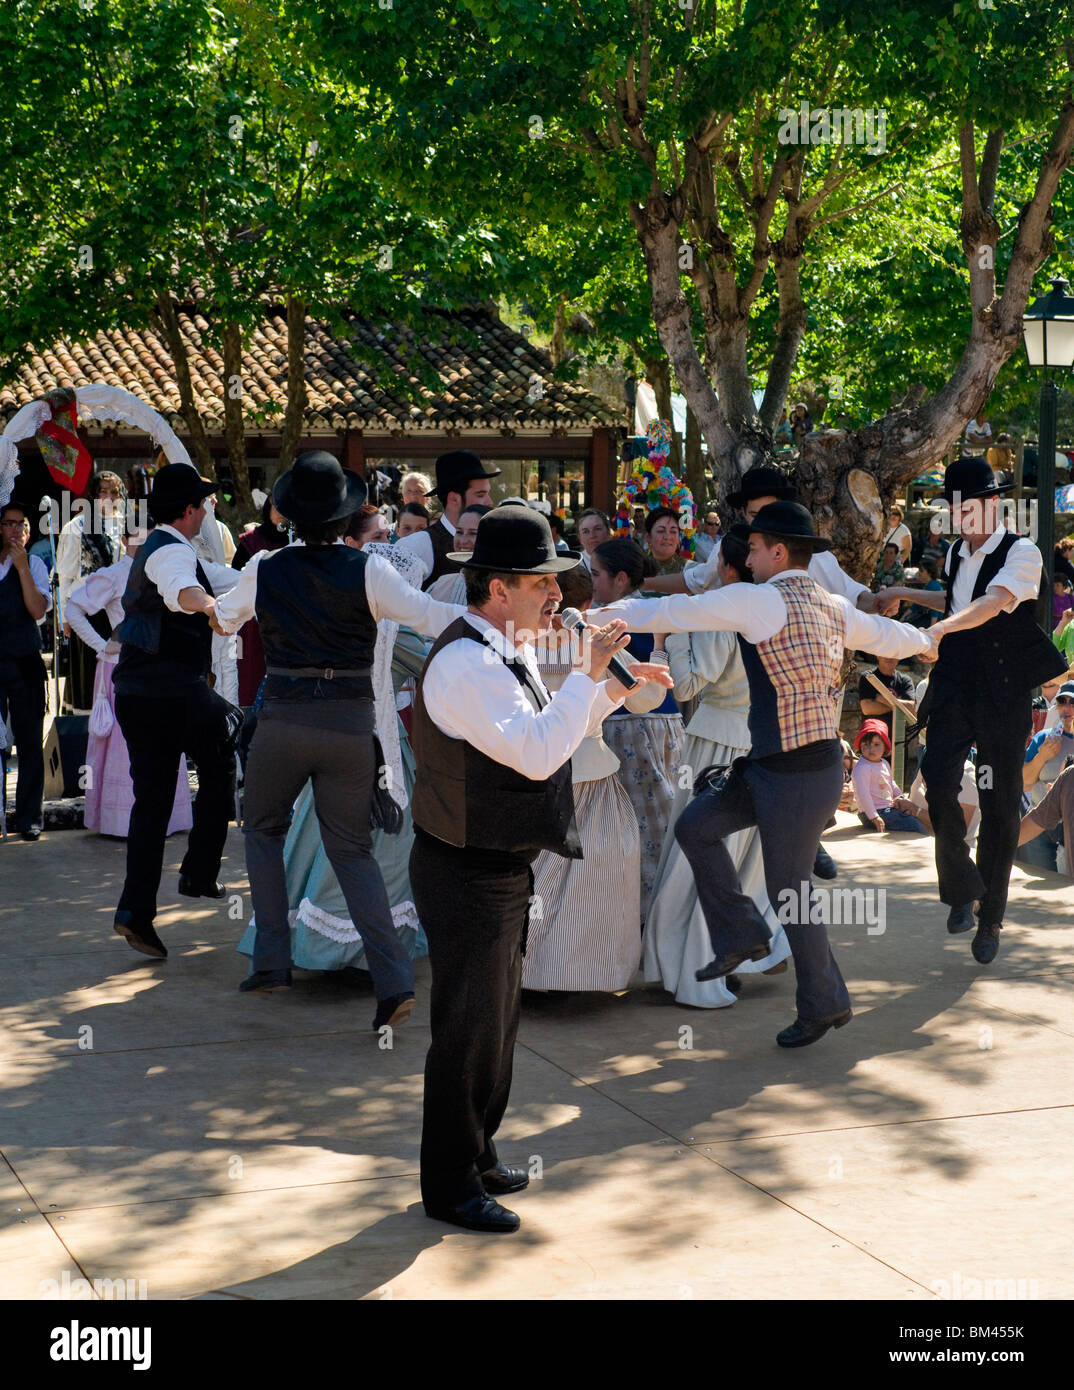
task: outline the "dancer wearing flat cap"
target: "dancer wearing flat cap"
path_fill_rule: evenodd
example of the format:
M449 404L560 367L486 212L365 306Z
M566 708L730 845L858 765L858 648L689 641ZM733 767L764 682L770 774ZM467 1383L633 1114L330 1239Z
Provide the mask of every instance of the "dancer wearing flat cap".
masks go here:
M555 575L578 563L578 557L558 555L546 517L522 505L497 508L480 519L474 551L453 553L467 580L468 612L442 632L427 660L415 697L412 737L418 773L412 803L415 838L409 869L415 902L427 936L432 970L431 1045L426 1063L420 1187L427 1215L465 1228L493 1232L517 1231L520 1219L495 1199L528 1186L527 1172L501 1164L493 1140L508 1103L520 1003L522 950L533 885L532 863L542 849L573 859L582 856L575 822L570 760L576 748L628 692L618 681L601 681L612 655L627 644L622 623L581 635L579 664L551 697L540 676L531 639L549 626L561 595ZM671 684L665 667L634 666L636 677Z
M769 899L787 930L797 973L797 1019L776 1037L780 1047L805 1047L851 1019L850 997L821 922L796 920L786 905L809 899L808 886L819 834L838 806L843 784L842 750L834 714L844 648L902 657L931 650L929 635L907 625L860 612L847 599L828 593L806 572L812 557L830 544L814 534L810 513L796 503L781 499L764 506L749 525L749 566L756 580L696 595L622 602L594 613L595 620L623 619L631 629L668 632L737 631L750 689L750 754L735 761L726 777L694 799L675 824L676 838L690 862L715 953L714 961L696 973L699 980L726 976L744 961L762 959L770 950L770 931L752 898L743 893L723 838L750 825L759 829Z

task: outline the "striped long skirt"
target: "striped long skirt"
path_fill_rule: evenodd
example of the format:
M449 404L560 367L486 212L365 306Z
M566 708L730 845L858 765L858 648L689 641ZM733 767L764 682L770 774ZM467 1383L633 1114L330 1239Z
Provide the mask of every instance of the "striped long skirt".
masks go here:
M674 836L675 823L692 798L692 788L679 788L675 798L645 930L644 967L646 981L661 983L680 1003L702 1008L718 1008L733 1005L737 999L721 979L698 982L694 972L711 961L713 950L691 867ZM771 953L759 962L745 962L736 969L737 974L762 973L790 956L789 941L768 900L759 833L753 826L730 835L724 842L740 879L741 891L752 898L772 931ZM682 764L697 770L707 766L727 766L750 750L730 747L694 736L686 736L682 757Z
M675 801L684 734L682 716L677 713L639 715L627 713L613 715L604 721L602 732L605 743L618 757L620 765L617 775L629 797L635 814L640 838L641 870L641 912L643 922L647 917L664 841Z
M531 906L526 951L523 961L522 986L531 990L616 991L628 988L638 968L641 954L639 832L630 800L615 774L575 785L575 810L584 856L580 861L543 851L534 863L534 901Z

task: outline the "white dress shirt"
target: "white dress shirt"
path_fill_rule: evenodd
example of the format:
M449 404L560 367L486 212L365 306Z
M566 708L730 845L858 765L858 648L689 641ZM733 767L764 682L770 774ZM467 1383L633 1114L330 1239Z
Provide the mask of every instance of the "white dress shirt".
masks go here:
M47 602L46 612L50 611L52 606L49 576L48 570L43 561L36 555L28 555L31 578L36 588L45 598ZM0 582L5 579L13 563L12 557L8 556L0 562Z
M787 607L778 585L774 580L758 584L737 584L699 594L621 601L605 608L590 610L590 621L599 624L622 618L630 631L683 632L706 630L738 632L753 645L773 638L787 623ZM846 648L862 649L880 656L906 657L928 650L931 644L926 633L909 625L862 612L840 594L831 595L844 612L846 621ZM791 570L780 573L775 579L804 571Z
M806 572L826 591L844 598L855 605L861 594L870 592L867 586L856 581L843 570L831 551L821 551L813 554ZM717 537L708 558L702 563L682 571L689 593L694 595L719 587L717 567L723 537Z
M366 556L365 581L365 597L374 620L388 619L413 628L420 633L434 637L466 611L464 606L437 602L428 594L412 587L389 562L370 553ZM262 563L283 552L279 550L256 552L240 572L229 571L238 582L215 606L216 618L226 632L234 632L255 615L258 570ZM299 548L303 543L297 540L294 545ZM343 546L343 540L334 543Z
M1010 549L1003 565L986 589L986 594L994 594L1002 588L1012 596L1001 611L1009 612L1028 599L1037 600L1043 566L1042 554L1032 541L1020 537ZM960 541L960 564L952 591L951 614L957 614L972 601L973 591L986 556L994 552L1008 532L999 526L972 555L967 541ZM948 548L945 560L945 574L949 576L955 545Z
M82 580L82 543L86 527L86 516L81 514L74 517L61 530L56 542L56 571L58 595L62 617L66 622L66 609L70 595ZM123 516L100 517L115 557L122 553ZM95 523L95 517L90 515L91 525Z
M435 558L432 541L426 528L394 542L417 555L425 566L427 575L431 574L435 566ZM453 537L456 533L456 528L447 518L445 514L439 518L445 528Z
M125 617L122 601L132 563L132 558L125 554L120 560L91 574L70 595L65 616L72 630L100 656L108 641L95 630L89 621L89 616L104 611L114 632Z
M450 643L434 656L425 668L422 690L425 707L432 721L449 737L464 740L490 758L533 780L545 780L571 758L585 737L597 734L604 719L620 702L608 695L606 686L580 671L570 673L542 711L535 710L514 673L499 658L522 661L539 688L547 692L531 645L517 648L482 616L467 612L466 618L492 650L468 639Z
M171 525L161 523L155 530L166 532L177 538L183 544L162 546L149 556L144 567L145 576L156 587L168 609L174 612L183 612L177 599L182 590L201 586L196 574L196 567L199 562L197 553L190 541ZM221 595L236 586L240 572L208 560L201 560L201 567L215 595Z

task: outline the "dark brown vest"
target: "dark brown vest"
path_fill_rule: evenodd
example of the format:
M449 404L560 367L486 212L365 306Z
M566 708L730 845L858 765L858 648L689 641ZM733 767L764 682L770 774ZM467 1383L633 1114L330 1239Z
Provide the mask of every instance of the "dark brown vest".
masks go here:
M423 589L428 589L435 580L444 575L457 573L462 567L458 562L447 560L447 555L455 549L456 542L454 536L443 523L441 517L428 528L427 534L433 548L434 564L433 571L423 584Z
M517 854L532 861L543 848L568 858L583 858L575 819L570 759L549 778L538 782L486 756L464 740L447 736L428 715L423 698L424 675L439 652L452 642L470 640L482 646L490 660L499 658L466 619L460 618L446 628L431 650L416 690L411 741L418 769L411 807L414 825L448 844ZM505 662L536 711L546 707L549 698L521 662Z

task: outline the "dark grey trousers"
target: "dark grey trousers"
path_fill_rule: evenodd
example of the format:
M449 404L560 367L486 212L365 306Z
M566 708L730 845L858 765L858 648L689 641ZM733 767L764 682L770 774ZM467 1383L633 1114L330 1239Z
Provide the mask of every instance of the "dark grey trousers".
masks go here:
M752 899L744 894L723 839L741 829L756 825L760 835L769 901L784 925L793 954L797 979L796 1010L804 1021L824 1021L846 1010L850 1003L846 985L832 953L824 922L799 921L802 884L809 884L820 834L837 807L842 788L842 753L834 743L831 764L815 771L787 773L769 769L750 759L738 764L725 789L700 793L677 820L674 833L693 870L699 897L716 956L767 944L771 932Z
M290 935L283 849L294 803L307 780L312 780L313 798L325 850L336 874L354 926L361 935L378 1000L414 991L414 968L394 929L389 902L380 869L371 854L370 808L377 769L372 736L373 701L355 701L356 717L350 732L261 715L251 746L245 778L244 827L248 873L256 923L253 971L290 969Z

